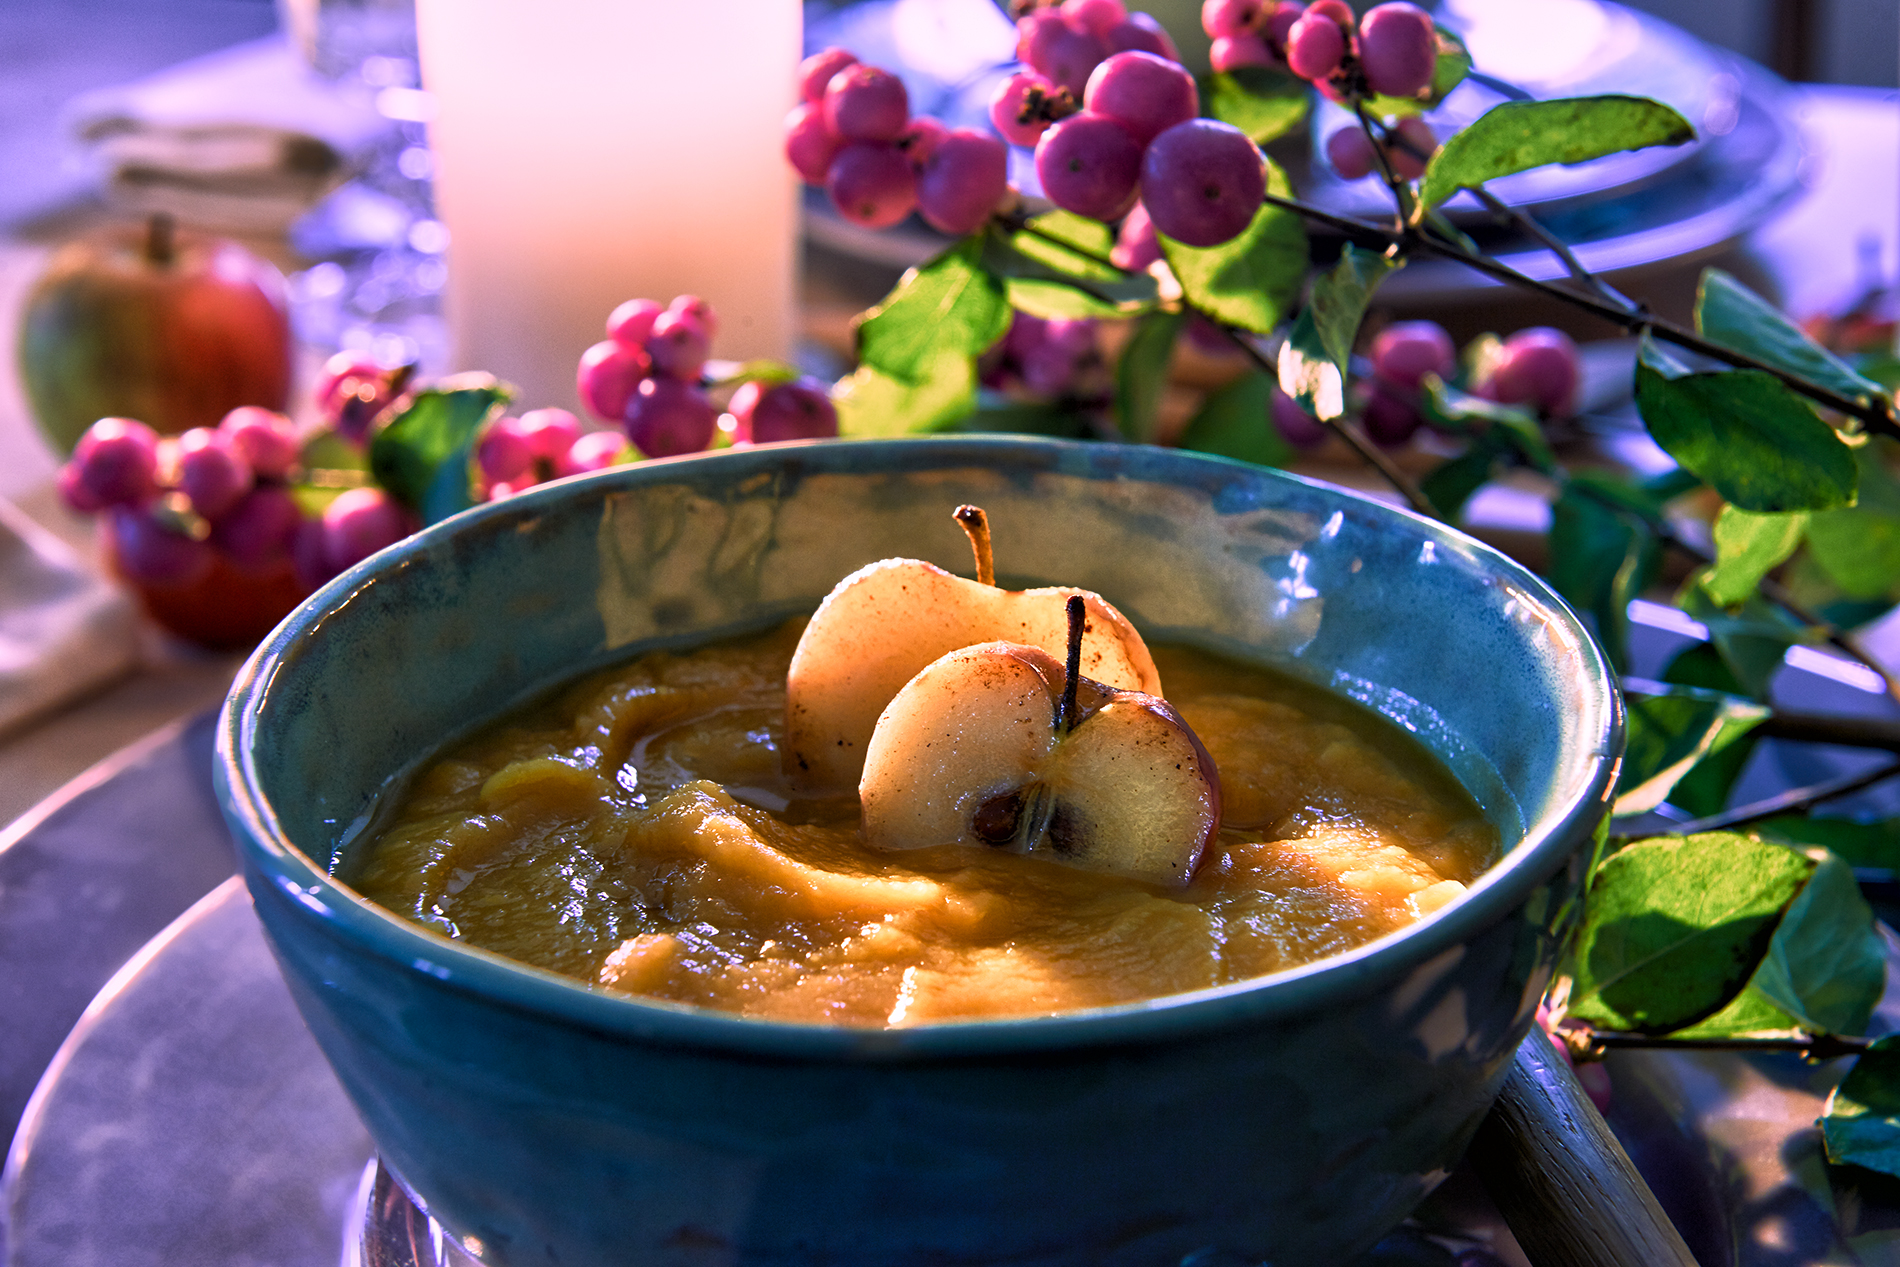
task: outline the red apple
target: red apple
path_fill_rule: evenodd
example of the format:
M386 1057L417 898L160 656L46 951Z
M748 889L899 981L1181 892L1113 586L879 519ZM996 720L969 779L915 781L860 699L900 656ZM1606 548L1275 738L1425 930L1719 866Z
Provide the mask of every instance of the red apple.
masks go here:
M251 404L280 412L287 404L294 361L283 278L274 267L231 242L173 231L168 217L156 216L142 229L123 227L60 249L30 293L23 313L19 350L21 374L34 416L56 451L67 454L85 429L102 416L134 417L162 433L178 434L197 426L213 427L234 408Z

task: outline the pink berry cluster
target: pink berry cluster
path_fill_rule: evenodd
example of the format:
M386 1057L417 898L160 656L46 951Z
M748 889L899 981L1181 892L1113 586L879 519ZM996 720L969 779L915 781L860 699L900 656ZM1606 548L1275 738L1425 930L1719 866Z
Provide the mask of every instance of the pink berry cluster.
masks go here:
M971 129L951 129L931 115L911 116L906 85L889 71L862 63L845 49L829 48L804 60L799 71L801 99L786 118L785 155L806 183L824 187L838 213L851 222L870 228L890 228L917 210L932 227L955 237L972 232L984 222L1007 191L1007 151L994 137Z
M1129 214L1139 199L1154 230L1192 246L1207 247L1232 239L1251 222L1266 192L1265 158L1243 133L1227 124L1199 117L1199 92L1192 75L1167 50L1125 49L1092 61L1081 84L1079 109L1074 103L1074 63L1061 57L1082 29L1071 11L1078 0L1065 0L1059 8L1033 11L1019 20L1019 51L1029 68L1006 79L992 100L991 119L1006 139L1020 146L1034 146L1036 171L1045 195L1057 205L1076 214L1111 222Z
M603 469L623 461L627 441L618 430L585 432L579 420L569 410L545 408L497 418L483 429L473 448L477 487L482 500L500 500L529 487L556 478Z
M1449 333L1435 321L1419 320L1394 323L1376 334L1369 351L1371 372L1361 406L1361 420L1368 438L1385 447L1397 447L1409 441L1422 424L1420 400L1428 374L1451 382L1458 374L1459 356ZM1526 408L1545 421L1559 421L1574 413L1581 375L1576 345L1565 333L1545 326L1516 331L1474 368L1465 390L1483 399ZM1274 421L1286 440L1303 448L1321 442L1326 430L1276 389L1274 395Z
M1430 16L1416 5L1399 0L1374 6L1360 19L1343 0L1315 0L1308 6L1293 0L1203 0L1202 26L1214 41L1210 54L1216 71L1251 66L1282 67L1313 83L1334 100L1370 95L1417 98L1430 87L1437 65L1437 37Z
M680 295L664 308L651 299L632 299L618 306L607 319L608 338L583 352L577 372L577 388L584 406L601 420L620 424L627 440L645 456L656 457L703 451L715 440L721 414L703 383L708 350L718 322L710 305L696 296ZM807 377L789 381L751 380L740 385L729 402L735 444L836 437L839 417L824 386ZM565 441L565 429L540 438L534 457L540 478L610 465L618 459L618 447L591 435ZM572 422L572 415L542 409L538 416L559 415ZM495 442L517 452L511 439Z
M695 295L679 295L666 307L651 299L631 299L616 307L606 320L607 339L584 350L577 369L577 389L584 407L598 418L622 428L628 441L649 458L702 451L712 442L720 414L702 386L703 373L718 322L712 306Z
M117 417L102 418L84 433L57 477L57 486L67 505L83 513L106 513L116 563L127 579L143 584L183 588L204 579L219 557L246 573L265 573L288 563L306 519L286 483L300 463L302 442L290 418L248 405L232 411L214 428L196 428L176 438L162 438L140 421Z
M402 396L414 372L414 365L386 368L366 353L347 349L333 354L323 366L313 392L321 421L336 434L358 446L366 443L377 419Z
M1041 398L1093 397L1105 394L1107 381L1091 382L1090 378L1101 378L1102 361L1097 346L1097 321L1080 318L1041 318L1017 311L1007 334L979 363L984 385L1000 391L1018 387Z
M1018 15L1018 59L1037 73L1052 90L1060 87L1079 99L1089 78L1101 63L1118 52L1143 51L1178 63L1178 50L1161 25L1148 13L1128 12L1120 0L1058 0L1054 3L1030 6Z

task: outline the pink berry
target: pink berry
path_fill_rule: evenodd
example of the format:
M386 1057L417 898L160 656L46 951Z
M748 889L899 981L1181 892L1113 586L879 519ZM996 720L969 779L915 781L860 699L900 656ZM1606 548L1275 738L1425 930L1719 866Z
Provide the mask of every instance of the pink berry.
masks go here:
M662 457L701 451L710 443L717 428L718 412L702 389L674 378L649 378L643 382L628 405L624 420L626 436L647 457Z
M1021 59L1037 72L1068 90L1079 99L1089 76L1110 51L1102 37L1090 31L1078 29L1065 21L1056 10L1039 10L1027 15L1019 24L1019 30L1028 29L1028 35L1018 43Z
M1127 19L1128 14L1121 0L1064 0L1059 9L1063 20L1071 27L1104 37L1112 29Z
M333 423L343 403L342 393L348 380L376 379L384 372L379 364L364 352L344 350L336 353L326 360L314 388L313 397L318 414Z
M601 431L580 436L554 463L555 475L566 476L600 470L616 464L627 442L623 434L618 431Z
M1255 30L1266 6L1263 0L1202 0L1201 19L1203 30L1213 39L1229 38Z
M1331 17L1341 28L1343 33L1350 34L1357 20L1353 10L1346 0L1314 0L1296 17L1308 14Z
M1031 70L1012 75L1001 83L991 101L989 119L1008 143L1027 148L1033 147L1051 124L1052 106L1060 89L1050 80Z
M606 325L606 333L610 339L637 348L643 348L654 321L663 309L656 300L637 298L620 303L609 315Z
M1418 6L1399 0L1374 6L1359 23L1359 56L1372 92L1395 97L1414 97L1431 84L1436 67L1436 37L1431 18Z
M59 467L55 479L56 489L61 498L69 508L82 514L93 514L105 509L109 503L99 499L83 481L80 468L75 464L70 462Z
M1132 206L1141 172L1142 146L1123 126L1104 116L1084 112L1059 121L1044 134L1036 149L1035 166L1046 195L1059 206L1073 213L1106 221L1118 218Z
M406 537L412 529L408 510L383 490L375 487L360 487L347 490L334 499L324 511L322 518L324 562L337 574Z
M282 480L296 467L301 459L301 446L294 422L284 414L253 406L243 406L233 410L220 422L218 430L260 479Z
M1261 36L1251 31L1234 36L1215 37L1210 48L1210 64L1215 71L1228 72L1247 67L1269 67L1278 63L1278 59Z
M806 184L821 185L831 162L845 142L828 127L822 108L807 102L794 107L785 120L785 156ZM659 307L655 304L655 316Z
M492 502L502 501L535 486L538 481L532 473L515 480L497 482L488 486L485 500Z
M1209 119L1195 119L1174 126L1155 138L1142 162L1140 182L1143 203L1158 232L1194 247L1206 247L1233 239L1249 225L1262 204L1267 184L1264 156L1246 135L1230 125Z
M675 296L667 307L669 311L688 316L697 321L709 340L716 337L720 328L716 311L710 303L699 296L690 293Z
M923 166L916 182L917 207L925 220L941 232L957 237L970 233L982 226L1007 190L1007 147L997 138L969 129L958 129L945 135Z
M1138 201L1121 223L1115 246L1110 251L1110 261L1118 267L1131 272L1145 271L1151 264L1162 258L1152 221L1143 205Z
M1397 175L1403 179L1412 180L1423 176L1427 164L1437 148L1436 138L1429 125L1421 117L1409 116L1400 120L1395 129L1396 139L1385 146L1388 161Z
M1321 12L1316 4L1294 23L1288 34L1286 58L1291 69L1296 75L1312 81L1323 80L1337 70L1348 49L1347 39L1338 22L1329 12Z
M1179 52L1171 37L1155 18L1144 12L1133 12L1122 22L1107 31L1103 37L1107 55L1132 51L1146 52L1176 62L1181 60Z
M1298 448L1313 448L1327 439L1328 428L1302 409L1296 401L1276 385L1271 389L1270 410L1273 425L1284 440Z
M473 457L482 483L487 486L516 480L533 471L535 460L535 447L524 432L521 419L509 415L497 419L484 428L474 446Z
M1198 91L1192 75L1181 65L1148 53L1124 51L1105 59L1091 74L1083 95L1084 110L1112 118L1130 132L1143 147L1163 131L1199 115Z
M1374 442L1387 447L1395 447L1404 443L1417 431L1421 423L1420 415L1412 403L1376 384L1363 409L1362 419L1366 432Z
M848 145L834 159L826 179L826 189L835 207L845 219L867 228L884 229L903 221L916 206L916 176L904 155L893 145L862 142Z
M916 172L921 173L944 139L950 135L952 130L940 120L928 115L912 116L896 143Z
M584 351L578 364L576 384L578 394L585 408L596 417L615 422L621 417L634 390L652 369L650 359L643 349L610 339L594 344Z
M1576 394L1582 378L1575 343L1563 332L1547 327L1534 327L1518 331L1506 339L1489 384L1492 398L1507 404L1528 404L1538 412L1557 417L1567 416L1574 408Z
M581 436L580 421L568 410L556 408L543 408L524 413L519 420L519 428L535 459L553 465Z
M210 540L236 565L246 570L260 572L276 567L290 557L305 518L293 495L281 485L265 485L254 489L240 500L225 514L212 522Z
M130 418L109 417L98 420L78 439L69 466L78 472L73 482L95 506L134 505L150 500L158 492L158 438L153 429Z
M208 519L215 519L233 507L255 484L255 474L222 433L208 428L194 428L180 437L177 464L178 486L190 501L194 510Z
M825 119L831 130L846 141L892 142L901 134L909 118L908 96L903 82L888 71L859 63L846 67L835 74L826 87L823 99Z
M804 101L815 105L822 101L827 86L835 75L858 61L855 55L842 48L830 47L803 60L798 69L800 97Z
M1355 124L1338 129L1329 135L1325 144L1327 158L1337 173L1345 180L1357 180L1371 173L1377 165L1377 154L1372 142L1362 127Z
M1012 315L1011 325L1005 337L1003 345L1005 353L1019 360L1040 347L1046 339L1046 329L1048 322L1044 319L1025 312L1015 311Z
M214 552L208 543L180 533L154 516L150 507L132 508L117 504L109 509L108 527L113 555L122 574L134 583L164 587L185 587L201 581L213 566Z
M838 415L823 385L809 378L787 383L768 384L754 380L743 383L733 396L729 409L736 421L735 442L756 444L793 440L830 438L838 435Z
M1370 349L1374 375L1382 382L1405 392L1416 392L1427 375L1448 376L1456 365L1456 349L1448 333L1437 323L1426 319L1396 323L1382 330L1375 338Z
M338 574L338 569L330 567L325 554L325 530L321 518L302 520L292 541L291 556L296 579L307 589L314 590Z
M698 381L709 353L710 340L699 321L691 315L669 309L656 319L647 343L654 373L690 382Z
M1025 387L1039 395L1058 396L1069 390L1080 362L1094 347L1095 323L1089 320L1056 318L1045 321L1041 327L1041 337L1036 344L1019 352L1020 371Z

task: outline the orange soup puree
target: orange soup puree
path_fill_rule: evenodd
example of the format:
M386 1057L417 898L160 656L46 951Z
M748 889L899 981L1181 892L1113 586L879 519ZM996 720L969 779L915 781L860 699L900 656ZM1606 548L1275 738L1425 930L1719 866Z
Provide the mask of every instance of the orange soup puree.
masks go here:
M1454 898L1496 858L1499 835L1470 796L1416 740L1371 710L1287 677L1180 648L1153 648L1167 697L1199 735L1220 769L1222 830L1189 885L1174 889L966 845L881 854L860 844L856 800L795 801L779 775L786 671L802 621L768 635L679 653L655 653L576 683L424 767L380 835L339 875L371 899L445 935L612 990L781 1020L875 1027L1062 1012L1211 987L1306 963L1399 929Z

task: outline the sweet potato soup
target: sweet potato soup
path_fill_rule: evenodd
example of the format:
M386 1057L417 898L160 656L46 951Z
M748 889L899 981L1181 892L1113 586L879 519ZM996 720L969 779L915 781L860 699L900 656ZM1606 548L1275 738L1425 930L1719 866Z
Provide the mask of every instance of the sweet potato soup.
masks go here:
M967 845L877 853L860 843L856 799L793 800L779 773L786 670L800 629L799 622L769 635L678 654L657 653L575 684L424 767L380 835L340 875L371 899L445 935L612 990L775 1019L878 1027L1068 1011L1214 986L1305 963L1396 930L1451 900L1496 857L1498 834L1463 788L1410 736L1369 710L1292 679L1180 649L1153 649L1167 695L1216 760L1223 792L1220 834L1189 884L1175 889Z

